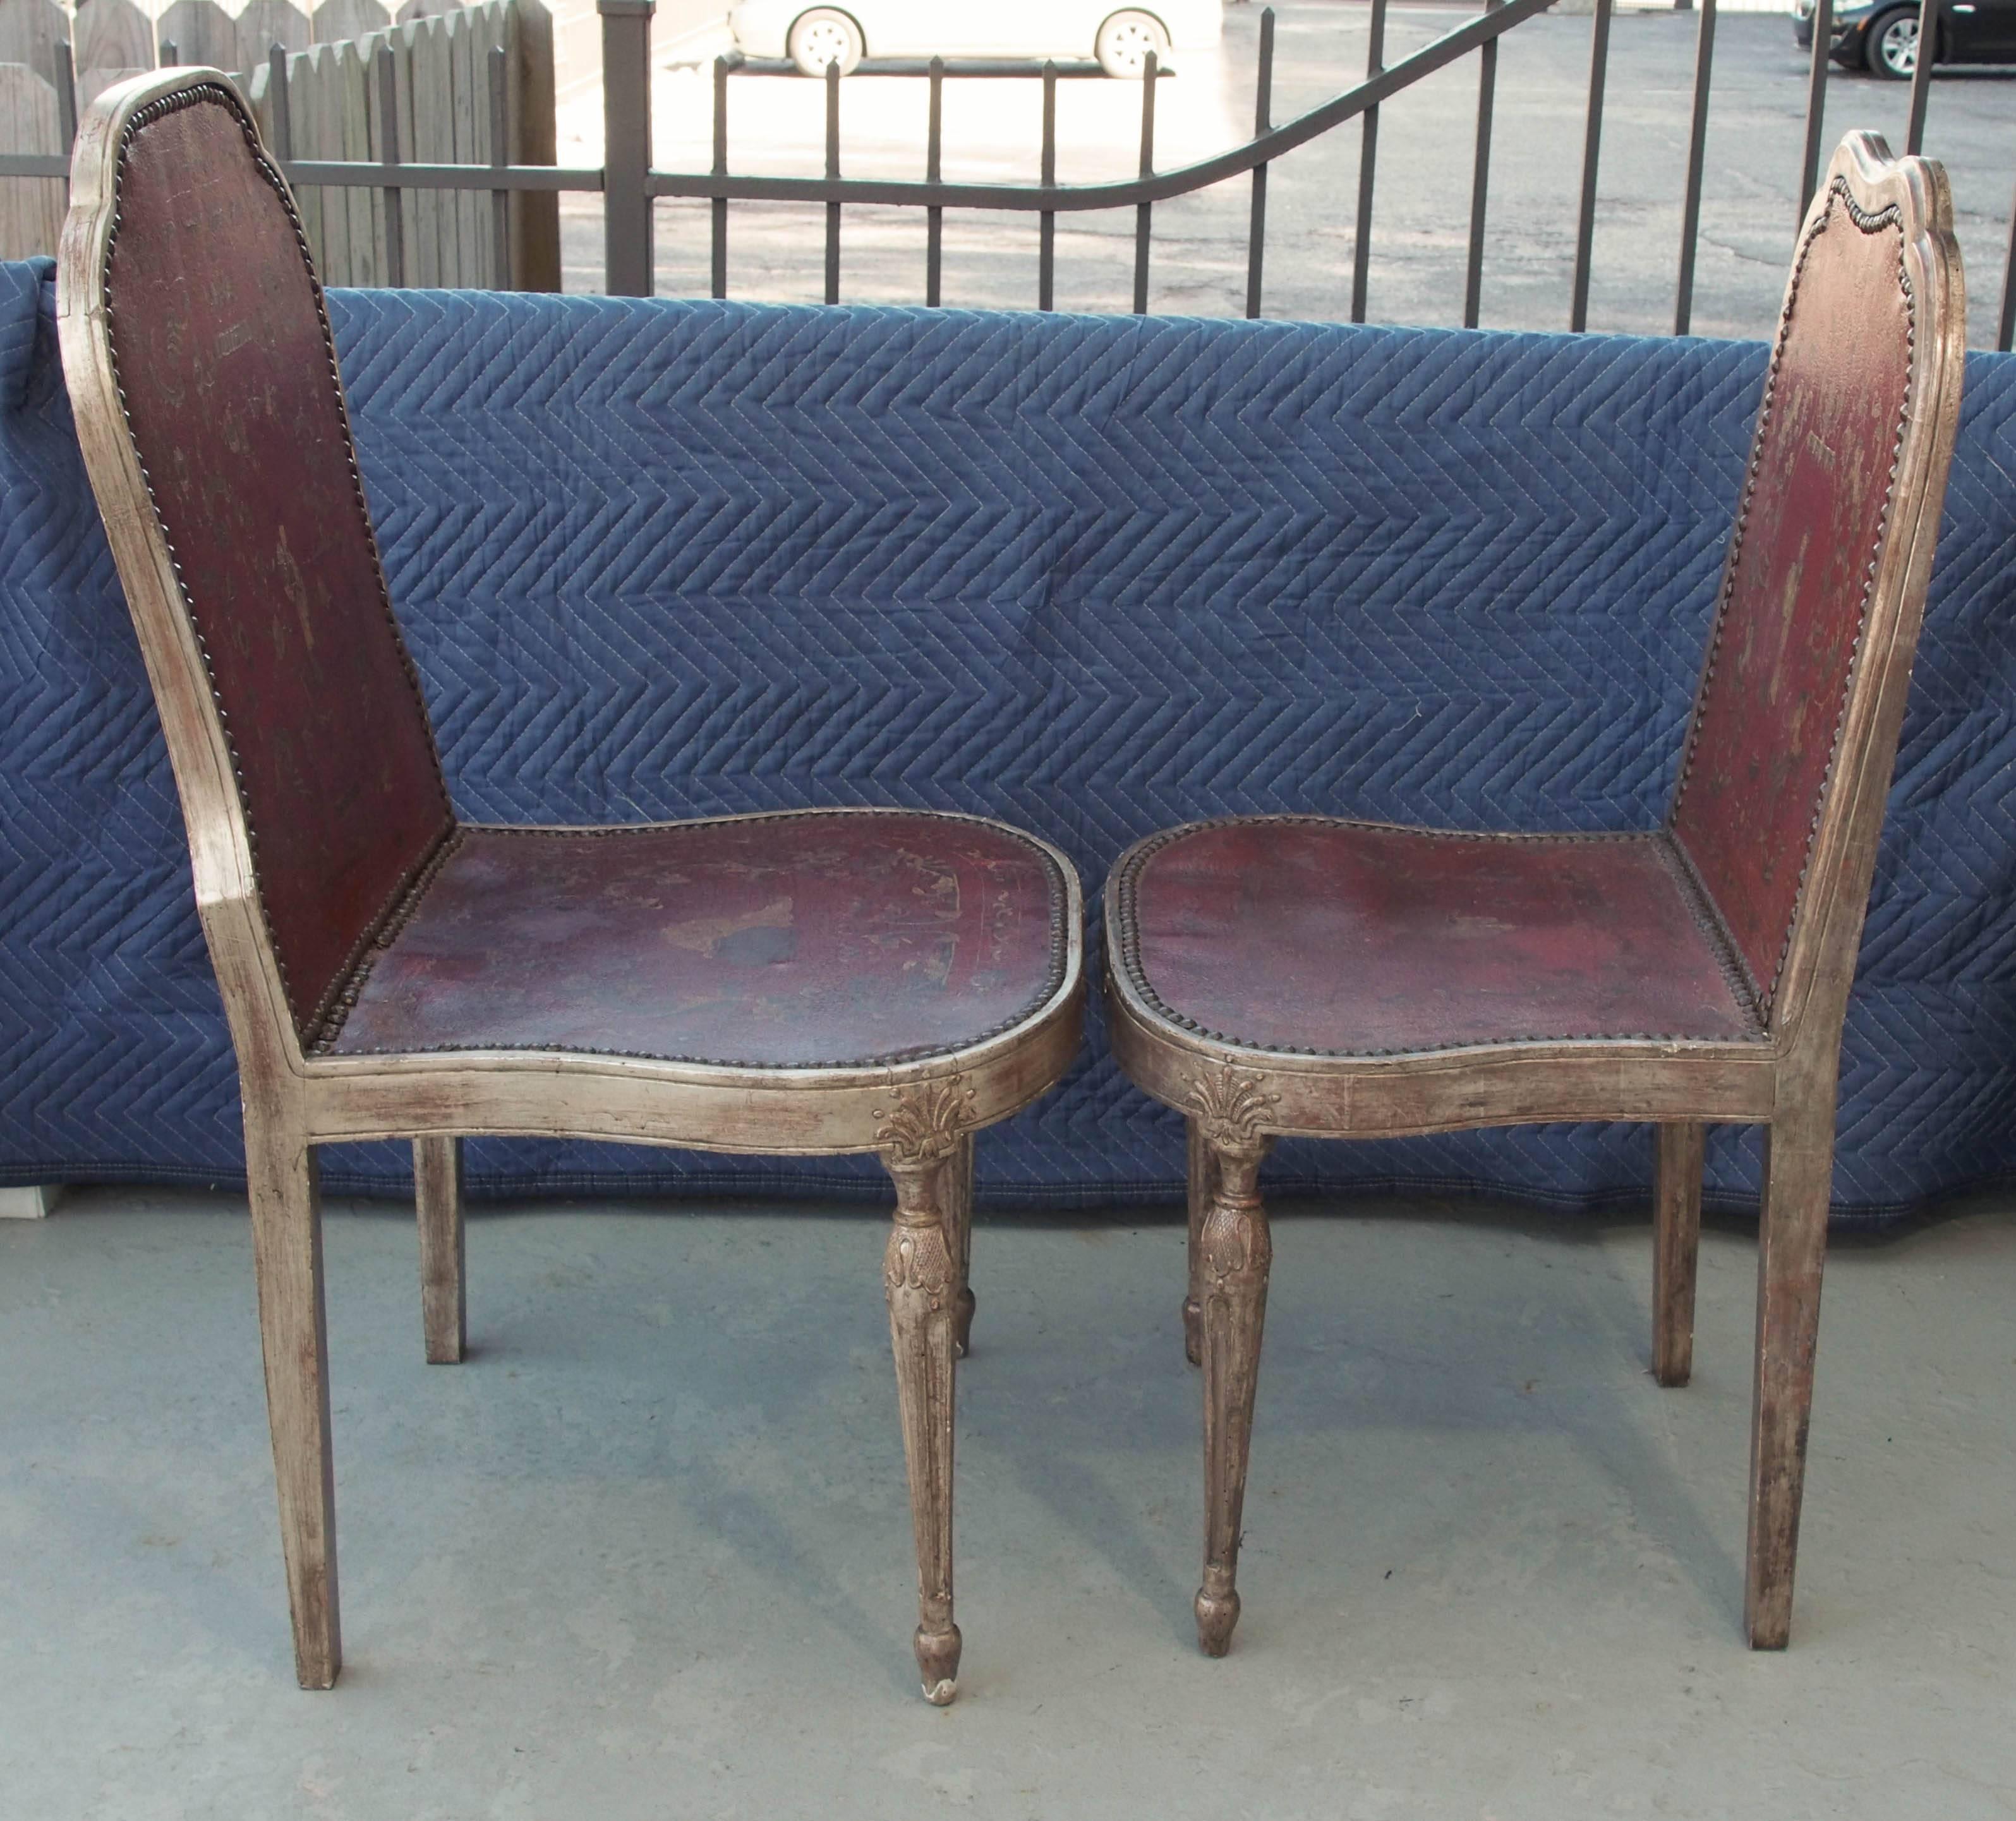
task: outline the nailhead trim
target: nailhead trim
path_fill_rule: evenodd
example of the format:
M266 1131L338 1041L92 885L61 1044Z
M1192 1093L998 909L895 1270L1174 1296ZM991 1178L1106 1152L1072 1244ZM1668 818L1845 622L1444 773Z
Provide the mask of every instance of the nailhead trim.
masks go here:
M1435 1053L1447 1045L1344 1050L1312 1046L1265 1045L1204 1025L1168 1006L1149 981L1142 958L1138 904L1139 883L1150 861L1172 844L1197 833L1226 827L1251 826L1337 827L1397 833L1429 840L1493 844L1653 844L1662 854L1672 844L1664 833L1468 831L1418 828L1398 824L1305 815L1265 815L1222 817L1179 826L1151 837L1129 852L1118 875L1118 938L1120 963L1133 990L1160 1019L1177 1029L1229 1046L1268 1053L1337 1060L1366 1060ZM1753 1028L1737 1038L1706 1038L1692 1033L1573 1032L1492 1039L1490 1047L1589 1042L1769 1042L1751 997L1732 973L1727 945L1697 894L1683 887L1682 895L1698 928L1709 938L1738 1008L1751 1019Z
M346 983L394 908L409 898L415 884L434 865L454 831L454 815L442 779L439 753L419 678L392 609L356 457L333 338L321 285L299 216L284 181L262 150L256 127L233 92L216 83L199 83L159 98L133 112L122 131L115 166L112 221L107 239L104 305L113 382L127 432L161 539L168 552L184 612L201 653L218 723L227 748L251 860L258 915L304 1051L316 1048L332 1016L340 1024L340 997ZM146 126L188 107L205 102L225 106L243 131L256 167L283 203L302 257L321 328L355 502L369 552L385 618L428 741L441 809L449 825L441 841L404 874L364 929L305 1018L298 1008L295 988L267 909L259 875L259 838L246 794L241 758L219 690L207 641L139 447L120 371L116 317L110 301L127 157L135 136Z
M315 1053L329 1055L376 962L394 946L440 874L471 833L523 839L618 838L719 826L841 819L818 811L783 811L767 814L669 823L551 828L463 824L437 848L422 873L416 878L344 986L333 1020L316 1042ZM1050 949L1045 982L1021 1009L987 1028L961 1039L962 1049L1002 1036L1026 1022L1053 998L1065 982L1069 951L1068 894L1061 871L1045 849L1021 832L989 819L940 811L849 812L846 819L883 815L979 825L1015 840L1040 861L1049 889ZM863 1058L831 1058L783 1064L737 1059L565 1045L562 1053L773 1072L783 1069L842 1069L891 1066L951 1053L940 1046L920 1045ZM394 1050L375 1046L343 1051L344 1056L453 1053L491 1051L552 1052L557 1047L549 1043L436 1044Z
M1674 829L1694 766L1703 713L1709 700L1751 506L1760 474L1763 445L1800 283L1811 250L1827 229L1838 201L1854 226L1867 235L1891 226L1900 229L1897 280L1906 304L1907 367L1906 382L1874 549L1867 567L1854 638L1825 768L1817 790L1791 910L1769 984L1757 982L1740 949L1730 950L1748 990L1768 1024L1773 1010L1809 880L1812 858L1834 770L1846 717L1862 668L1863 637L1879 559L1887 538L1898 473L1913 400L1917 301L1903 257L1900 210L1894 204L1872 214L1857 205L1845 178L1838 176L1829 187L1829 207L1800 245L1788 287L1784 318L1773 350L1752 452L1731 542L1705 667L1667 826Z

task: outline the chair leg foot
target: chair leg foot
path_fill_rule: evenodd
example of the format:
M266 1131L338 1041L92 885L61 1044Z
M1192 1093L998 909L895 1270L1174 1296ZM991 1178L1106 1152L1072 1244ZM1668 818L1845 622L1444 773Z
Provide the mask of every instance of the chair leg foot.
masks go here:
M1187 1120L1188 1150L1187 1184L1188 1202L1187 1265L1187 1292L1181 1310L1185 1354L1190 1365L1202 1365L1201 1305L1200 1300L1200 1243L1203 1225L1217 1188L1218 1169L1214 1154L1198 1120L1193 1116Z
M1673 1388L1687 1384L1691 1372L1699 1246L1701 1199L1705 1127L1697 1122L1662 1124L1657 1129L1657 1171L1654 1212L1653 1376L1660 1385Z
M300 1686L319 1690L334 1686L341 1663L319 1173L314 1153L299 1135L247 1120L245 1131L260 1324L283 1546Z
M1813 1383L1832 1162L1834 1107L1831 1093L1823 1107L1778 1118L1767 1133L1760 1243L1756 1355L1744 1605L1745 1632L1752 1649L1783 1650L1789 1642L1796 1560Z
M1243 1150L1220 1149L1216 1154L1213 1197L1200 1234L1201 1360L1204 1377L1206 1531L1203 1580L1195 1602L1200 1647L1210 1657L1226 1655L1241 1607L1235 1585L1272 1250L1269 1223L1256 1187L1263 1143Z
M412 1144L419 1240L425 1358L429 1363L457 1363L465 1357L466 1330L464 1225L462 1201L463 1146L459 1137L417 1139Z
M962 1639L953 1618L952 1540L955 1348L959 1273L944 1218L955 1159L926 1157L916 1161L885 1153L884 1161L896 1184L898 1203L884 1258L884 1277L889 1311L918 1568L920 1623L913 1639L924 1698L934 1705L949 1705L955 1697Z

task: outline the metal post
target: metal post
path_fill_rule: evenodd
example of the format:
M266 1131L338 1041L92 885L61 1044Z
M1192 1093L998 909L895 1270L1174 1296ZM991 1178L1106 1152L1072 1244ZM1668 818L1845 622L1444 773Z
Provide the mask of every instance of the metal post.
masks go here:
M1685 193L1674 333L1684 336L1690 333L1704 174L1705 142L1716 15L1716 0L1701 0L1689 155Z
M1571 331L1579 333L1586 329L1595 208L1597 199L1603 104L1607 70L1607 57L1613 0L1596 0L1592 31L1591 67L1571 312Z
M1356 224L1354 247L1351 320L1359 324L1366 320L1369 275L1370 243L1376 178L1378 107L1367 108L1363 117ZM1372 0L1370 19L1366 74L1368 81L1383 72L1383 50L1388 0Z
M603 186L605 226L605 289L612 296L650 296L654 281L653 202L647 187L651 158L650 27L657 0L596 0L601 19L605 128Z
M1498 40L1494 38L1481 46L1478 118L1473 173L1473 191L1463 322L1466 328L1477 328L1480 320L1481 271L1484 254L1491 137L1494 110ZM1485 0L1486 13L1499 9L1504 0Z
M380 163L386 167L388 179L383 190L386 242L385 283L393 289L405 286L402 203L401 188L392 179L401 160L398 133L395 59L389 42L381 40L375 58L381 124Z
M1265 223L1267 164L1263 162L1254 166L1245 315L1249 319L1257 319L1261 313ZM1262 11L1256 78L1255 137L1259 139L1271 130L1271 81L1275 41L1275 14L1271 6Z
M59 39L53 48L59 136L67 157L74 151L77 128L74 63L70 41Z
M268 61L269 74L269 99L272 112L272 129L270 151L285 175L293 156L290 103L287 84L287 52L284 46L276 41L270 46Z
M1047 191L1056 184L1056 121L1057 68L1053 61L1046 60L1042 67L1043 94L1041 162L1041 185ZM1055 212L1046 209L1039 214L1039 310L1046 312L1054 309Z
M512 162L509 139L508 52L502 46L492 46L488 59L490 128L492 166L501 170ZM491 192L495 282L498 290L512 289L509 198L508 191L499 189Z
M178 60L178 46L175 40L162 40L160 44L157 56L157 67L164 69L175 67Z
M840 178L840 66L837 60L830 63L826 71L826 175L830 181ZM834 200L826 206L825 302L830 306L839 303L841 260L841 204Z
M1809 77L1809 98L1798 214L1802 223L1817 185L1832 27L1833 0L1816 0Z
M2012 339L2016 339L2016 200L2012 200L2009 247L2005 264L2005 274L1998 335L1995 347L1999 351L2009 352L2012 351Z
M1910 88L1906 139L1906 155L1917 156L1921 152L1931 77L1935 58L1939 31L1942 11L1942 0L1921 0L1921 20L1916 66Z
M1159 79L1158 56L1151 49L1144 59L1139 175L1145 178L1153 174L1156 92ZM1144 203L1137 206L1133 309L1136 315L1147 314L1152 204Z
M941 182L942 103L945 65L941 56L933 56L929 65L929 104L926 182L934 185ZM927 209L927 307L938 308L941 301L943 208L934 203Z
M725 56L717 56L714 63L713 175L723 178L728 175L728 62ZM724 196L711 200L711 297L724 300L727 294L728 200Z

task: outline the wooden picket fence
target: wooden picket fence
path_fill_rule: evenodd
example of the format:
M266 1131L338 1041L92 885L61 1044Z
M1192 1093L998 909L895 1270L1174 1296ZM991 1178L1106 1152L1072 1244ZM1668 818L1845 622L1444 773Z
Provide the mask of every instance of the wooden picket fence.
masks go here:
M309 13L284 0L247 0L235 16L214 0L175 0L153 18L133 0L78 0L74 15L56 0L0 0L0 153L63 153L77 113L112 82L167 63L215 67L235 74L275 149L297 160L380 160L392 149L403 163L551 164L555 153L553 25L542 0L405 0L395 18L379 0L327 0ZM560 289L557 196L515 192L501 203L487 190L405 189L389 207L385 190L298 184L296 196L326 283ZM56 179L0 178L0 259L53 251L66 205L65 185ZM272 51L285 50L285 145L276 140ZM394 135L387 135L381 57L391 59ZM74 67L73 112L60 90L66 44Z

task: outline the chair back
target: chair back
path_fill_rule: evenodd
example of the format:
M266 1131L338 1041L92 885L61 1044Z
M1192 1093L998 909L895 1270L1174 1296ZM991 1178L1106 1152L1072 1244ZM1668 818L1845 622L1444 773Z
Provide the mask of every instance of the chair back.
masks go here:
M1816 982L1823 982L1837 1041L1867 899L1957 427L1964 347L1964 294L1944 171L1922 159L1892 160L1881 139L1858 132L1843 141L1798 236L1671 817L1672 832L1706 894L1775 1034L1798 1024Z
M63 358L81 444L160 706L191 837L199 898L243 1056L244 1014L263 997L302 1052L313 1047L364 949L454 826L427 713L390 604L360 477L322 291L290 195L235 88L217 72L183 70L153 74L113 88L96 102L81 135L58 278ZM236 912L252 952L238 955L218 919Z

